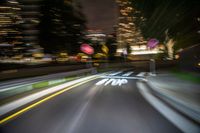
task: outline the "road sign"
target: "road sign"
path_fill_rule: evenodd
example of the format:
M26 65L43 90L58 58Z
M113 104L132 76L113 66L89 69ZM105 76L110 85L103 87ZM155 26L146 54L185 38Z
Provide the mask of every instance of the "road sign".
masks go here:
M106 54L108 54L109 50L107 46L104 44L101 49L102 49L102 51Z
M92 47L88 44L82 44L81 47L81 51L85 53L85 54L92 55L94 52L94 48Z
M150 39L147 44L147 45L150 49L154 49L159 43L159 40L155 39Z

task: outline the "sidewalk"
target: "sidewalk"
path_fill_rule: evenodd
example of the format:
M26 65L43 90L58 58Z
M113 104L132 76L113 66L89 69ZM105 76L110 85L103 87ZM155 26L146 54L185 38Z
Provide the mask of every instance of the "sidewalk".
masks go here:
M147 76L147 83L157 95L173 107L175 108L198 123L200 123L200 84L195 83L188 81L183 80L178 78L174 75L168 72L161 72L154 76Z

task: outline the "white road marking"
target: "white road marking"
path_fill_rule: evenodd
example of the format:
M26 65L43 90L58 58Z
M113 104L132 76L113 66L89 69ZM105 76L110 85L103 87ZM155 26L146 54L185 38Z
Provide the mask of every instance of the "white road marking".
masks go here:
M97 93L99 89L98 90L96 86L95 86L91 88L86 96L86 97L88 100L82 105L81 105L77 111L74 116L75 116L72 121L69 127L65 127L67 128L66 131L68 133L72 133L76 132L76 128L77 130L79 126L83 121L84 117L87 113L90 105L92 101Z
M129 77L115 76L101 76L101 78L115 79L129 79L138 80L136 79L140 80L144 80L144 78L142 77Z
M141 72L136 76L141 77L145 77L143 76L147 73L143 72Z
M116 81L113 81L116 79L110 79L103 85L106 86L111 83Z
M96 85L101 85L105 83L105 82L109 80L110 79L104 79L96 83Z
M135 72L128 72L122 75L123 76L127 77L134 73Z
M96 83L97 86L102 85L106 86L110 84L112 86L120 86L128 83L128 80L126 79L103 79Z
M114 76L119 74L123 72L124 71L120 71L116 72L108 75L110 76Z

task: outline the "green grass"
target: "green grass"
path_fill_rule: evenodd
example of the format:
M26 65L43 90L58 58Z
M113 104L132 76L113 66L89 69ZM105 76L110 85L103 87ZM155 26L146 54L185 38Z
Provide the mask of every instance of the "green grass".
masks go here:
M41 82L34 84L33 83L33 87L34 89L46 87L48 86L48 81L44 82Z
M2 93L1 95L5 95L8 96L0 100L0 105L2 105L23 97L37 92L48 88L51 87L59 85L63 83L67 82L80 78L81 76L80 77L74 76L70 76L72 77L67 77L66 76L65 81L56 83L54 84L49 85L49 81L46 81L35 83L31 85L29 85L28 89L27 86L16 89Z
M65 78L67 82L68 81L69 81L77 79L77 77L67 77Z
M196 74L189 72L185 72L177 70L172 70L172 73L177 77L183 80L190 81L191 82L200 84L200 76Z
M56 83L51 85L50 86L48 81L42 82L37 83L33 84L33 88L36 89L47 87L49 87L61 84L68 81L74 80L78 77L67 77L66 76L65 81Z

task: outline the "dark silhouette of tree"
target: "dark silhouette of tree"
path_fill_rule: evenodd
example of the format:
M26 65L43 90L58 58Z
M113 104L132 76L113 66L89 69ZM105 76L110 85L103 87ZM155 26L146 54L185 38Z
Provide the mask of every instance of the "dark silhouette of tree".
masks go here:
M130 0L135 10L139 11L141 12L137 12L133 15L136 15L137 19L137 25L142 31L143 36L147 39L150 38L156 38L165 43L167 38L169 39L173 39L175 42L175 46L174 44L175 49L178 49L187 47L195 44L200 42L200 36L199 32L200 28L200 1L198 0Z
M116 53L117 45L115 44L117 44L116 40L116 36L114 33L112 36L108 37L107 36L106 45L107 46L109 50L108 57L109 55L109 59L115 58L114 57Z

